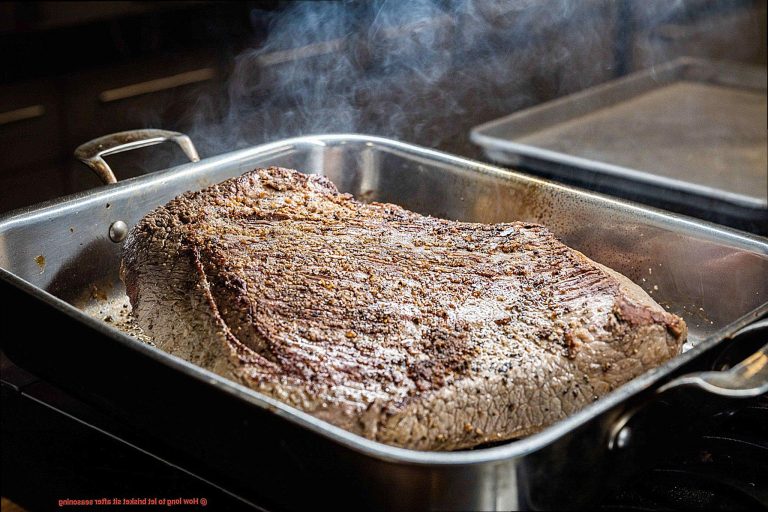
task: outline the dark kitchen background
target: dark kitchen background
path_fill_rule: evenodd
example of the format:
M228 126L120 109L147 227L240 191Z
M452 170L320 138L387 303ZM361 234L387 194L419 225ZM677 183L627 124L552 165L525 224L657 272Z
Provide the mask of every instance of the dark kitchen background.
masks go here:
M203 157L304 133L354 132L381 135L482 160L483 152L468 139L472 126L686 55L766 67L766 0L551 0L417 0L398 2L0 2L0 213L100 185L98 179L72 157L75 147L91 139L118 131L151 126L188 133ZM4 407L16 407L14 415L3 414L3 495L34 508L66 494L95 496L98 492L198 495L230 504L227 493L186 477L183 472L126 447L106 435L86 434L78 424L39 405L8 398L4 381ZM111 157L118 178L127 178L185 161L182 152L167 144ZM754 505L756 501L729 501L734 490L717 487L698 502L703 508ZM636 497L636 503L673 508L682 498L668 492L660 497ZM21 370L4 365L4 377ZM649 478L645 486L666 485ZM623 503L617 497L609 508Z
M766 2L753 0L622 1L556 0L550 2L477 0L419 0L410 2L12 2L0 3L0 51L2 78L0 89L0 188L3 192L0 210L7 210L96 186L100 183L72 155L76 146L101 135L127 129L153 127L182 131L190 136L203 157L254 144L307 133L352 132L383 135L476 158L483 155L467 136L472 126L684 55L762 65L766 64ZM115 157L118 179L161 168L183 158L168 146Z

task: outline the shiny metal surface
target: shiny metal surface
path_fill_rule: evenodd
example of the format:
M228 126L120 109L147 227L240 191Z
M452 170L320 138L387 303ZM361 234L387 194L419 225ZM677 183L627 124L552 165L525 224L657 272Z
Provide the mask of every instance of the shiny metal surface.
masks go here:
M373 510L498 510L578 506L602 490L618 468L595 477L587 468L610 465L615 452L608 449L617 423L631 410L696 362L696 358L768 311L768 240L740 232L570 188L432 150L380 138L357 135L324 135L295 138L234 152L99 188L90 192L8 214L0 219L0 278L44 302L52 305L104 335L104 342L127 345L145 357L205 381L302 429L274 442L285 450L281 457L260 461L276 472L285 471L286 478L310 478L318 458L324 457L366 486L363 507ZM278 165L328 176L340 189L366 201L392 202L424 214L476 222L524 220L544 223L566 243L590 257L621 272L647 290L661 304L687 320L691 334L687 352L658 368L641 376L578 413L533 436L511 443L470 451L444 453L407 450L370 442L142 343L83 311L124 300L124 290L118 276L120 245L109 240L108 227L119 219L131 226L146 213L184 191L199 189L260 166ZM318 455L320 440L327 440L331 451Z
M90 141L79 146L75 151L75 157L90 167L105 184L117 183L114 173L103 157L113 154L153 145L168 141L173 141L180 147L191 161L195 162L200 160L198 153L188 136L178 132L155 129L143 129L139 130L132 130L110 134Z
M768 342L762 348L729 370L700 372L679 377L659 388L658 392L663 393L679 387L696 387L711 394L729 398L756 397L768 392ZM752 330L762 330L768 334L768 320L758 322L745 328L742 332L748 332Z
M118 220L111 224L109 228L109 238L114 242L118 243L123 241L126 237L129 231L127 224L120 220Z
M600 176L605 175L687 193L700 198L715 198L748 210L764 210L768 208L768 175L766 171L766 69L741 64L682 58L616 80L485 123L472 129L471 138L494 161L514 166L523 165L532 169L550 170L565 176L575 174Z

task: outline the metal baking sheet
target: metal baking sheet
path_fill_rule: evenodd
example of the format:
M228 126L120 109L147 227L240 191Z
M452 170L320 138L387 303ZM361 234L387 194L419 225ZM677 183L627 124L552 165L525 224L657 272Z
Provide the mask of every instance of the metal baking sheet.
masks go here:
M697 369L698 359L768 310L768 240L721 227L575 189L443 153L390 140L358 135L327 135L286 140L231 153L147 175L0 217L0 289L8 300L4 307L11 319L33 310L36 320L27 325L24 337L6 336L2 345L11 360L108 411L133 431L144 433L190 465L201 464L214 476L247 488L257 487L280 505L307 508L312 503L347 504L346 508L374 510L501 510L581 506L638 463L633 443L609 451L614 425L677 375ZM120 246L109 239L109 226L119 219L132 226L149 211L185 191L201 188L266 164L279 165L328 176L343 191L367 201L393 202L418 212L444 218L478 222L524 220L544 223L567 244L624 274L647 290L658 302L687 320L693 344L685 353L630 382L581 411L539 433L518 441L471 451L425 452L396 448L364 439L179 359L115 328L126 295L119 277Z
M718 199L744 208L763 210L768 208L768 141L766 127L766 69L737 64L684 58L477 126L471 131L471 138L495 161L514 166L525 160L526 167L552 169L551 163L562 164L561 173L600 173L705 197Z

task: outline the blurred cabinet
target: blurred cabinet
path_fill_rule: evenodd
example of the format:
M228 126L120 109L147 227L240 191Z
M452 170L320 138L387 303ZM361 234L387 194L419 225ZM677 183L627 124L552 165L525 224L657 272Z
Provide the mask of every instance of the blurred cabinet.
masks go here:
M41 163L56 157L62 151L62 98L60 89L57 82L38 81L38 82L0 86L0 145L3 149L3 155L0 161L0 171Z
M63 188L63 178L60 172L45 169L50 163L58 158L64 148L62 125L62 96L57 82L38 81L33 83L22 83L0 87L0 147L2 151L0 159L0 195L3 211L60 195Z
M72 156L74 149L82 143L99 136L118 131L146 127L161 127L169 129L184 129L193 125L199 112L206 111L206 99L220 96L222 70L214 55L198 52L194 54L158 59L146 59L101 69L68 75L51 80L45 79L0 87L0 147L4 148L0 162L0 190L3 195L2 211L90 188L99 184ZM126 169L122 176L139 174L141 162L133 161L133 169Z
M198 107L198 99L218 86L221 73L213 56L197 54L173 59L147 60L68 76L64 79L63 88L65 100L64 111L68 126L65 136L65 144L69 150L90 139L110 132L150 126L172 128L194 117L194 109Z
M632 70L644 69L683 56L701 57L705 59L734 61L766 66L766 0L746 1L716 1L690 0L680 5L662 0L650 0L646 2L629 2L635 25L631 51Z

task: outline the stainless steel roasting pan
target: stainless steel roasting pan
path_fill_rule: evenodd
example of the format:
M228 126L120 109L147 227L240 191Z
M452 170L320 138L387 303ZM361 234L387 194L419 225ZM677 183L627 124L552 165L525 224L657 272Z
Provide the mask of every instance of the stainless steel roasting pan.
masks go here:
M727 371L702 373L714 353L741 342L728 340L768 311L768 240L714 225L597 195L432 150L375 137L344 134L294 138L208 158L8 214L0 218L0 277L6 325L32 314L36 320L24 325L24 335L3 333L3 351L20 366L57 385L120 422L127 432L151 446L163 446L165 457L247 496L262 496L278 508L329 505L337 509L380 510L498 510L583 507L654 455L674 448L704 414L707 404L738 408L739 398L760 395L768 390L766 349ZM540 433L518 441L461 452L421 452L387 446L358 437L163 352L115 328L110 317L126 300L117 274L124 232L145 214L184 191L201 188L259 166L278 165L326 175L341 189L367 201L387 201L432 216L478 222L525 220L544 223L567 244L636 281L661 304L687 320L691 339L682 355L628 383L592 405ZM180 134L146 131L98 140L78 156L96 166L106 181L110 173L99 155L169 139L182 143L191 159L197 156Z

